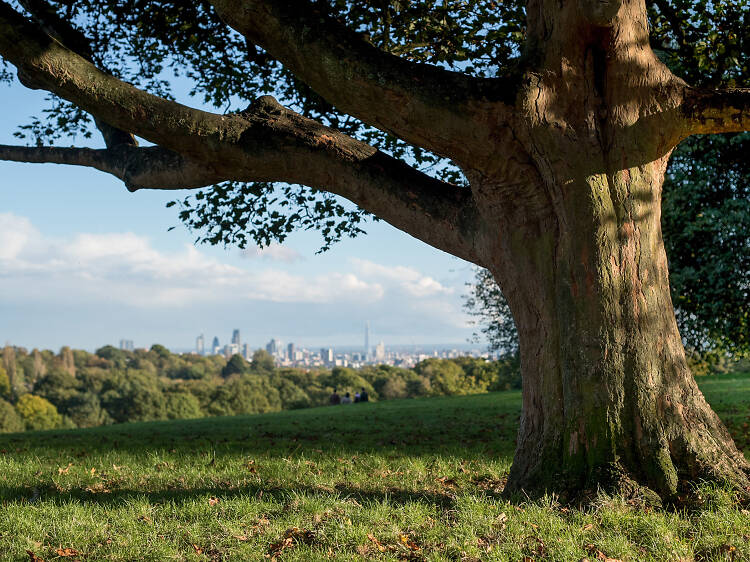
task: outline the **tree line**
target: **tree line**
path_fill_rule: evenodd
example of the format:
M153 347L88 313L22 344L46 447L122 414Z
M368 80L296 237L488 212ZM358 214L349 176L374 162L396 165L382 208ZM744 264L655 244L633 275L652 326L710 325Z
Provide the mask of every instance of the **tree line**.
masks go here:
M466 357L451 359L428 358L410 369L383 365L355 369L340 367L327 369L278 368L265 350L256 351L250 363L237 354L228 360L221 356L178 355L157 344L146 350L127 351L106 345L94 353L63 347L58 353L5 346L0 363L0 432L97 426L115 423L250 414L326 405L333 390L354 393L364 387L373 401L430 396L460 395L521 388L521 379L517 354L511 354L497 361Z

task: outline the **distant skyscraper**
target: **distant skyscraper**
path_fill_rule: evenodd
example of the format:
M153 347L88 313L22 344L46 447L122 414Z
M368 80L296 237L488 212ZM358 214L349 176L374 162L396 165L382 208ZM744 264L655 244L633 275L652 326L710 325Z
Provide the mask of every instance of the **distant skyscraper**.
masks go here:
M203 333L196 338L196 353L199 355L203 355L205 350L205 345Z
M240 333L239 329L234 329L231 342L233 344L240 345Z
M221 350L219 341L218 337L214 337L212 344L212 350L213 354L220 354Z
M132 340L121 339L120 342L120 349L122 350L129 351L133 351L134 349L134 344Z
M376 346L375 351L375 359L381 361L385 359L386 358L386 354L385 347L384 343L382 341Z
M247 361L251 361L252 359L252 352L248 343L242 345L242 355Z
M288 360L293 361L295 360L295 348L294 343L289 343L287 347L287 356Z
M322 361L326 364L329 365L333 364L334 360L334 354L332 348L321 348L320 352Z
M369 359L370 353L369 336L370 328L369 321L367 321L365 327L364 343L365 351L365 359Z
M270 354L274 356L278 355L281 351L281 346L282 342L274 337L266 346L266 351Z

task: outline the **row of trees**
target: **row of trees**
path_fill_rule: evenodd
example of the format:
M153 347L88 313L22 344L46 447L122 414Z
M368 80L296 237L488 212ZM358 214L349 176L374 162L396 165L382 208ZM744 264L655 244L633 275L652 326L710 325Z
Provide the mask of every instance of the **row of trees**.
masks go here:
M334 389L353 392L365 387L372 400L466 394L520 388L520 372L516 356L493 362L467 357L451 360L429 359L410 369L380 365L359 369L307 370L291 368L276 368L270 355L260 349L249 363L237 354L228 360L220 356L174 355L161 345L153 345L150 350L123 351L108 345L92 353L65 347L58 353L5 346L0 369L0 432L69 427L90 427L113 423L248 414L325 405Z

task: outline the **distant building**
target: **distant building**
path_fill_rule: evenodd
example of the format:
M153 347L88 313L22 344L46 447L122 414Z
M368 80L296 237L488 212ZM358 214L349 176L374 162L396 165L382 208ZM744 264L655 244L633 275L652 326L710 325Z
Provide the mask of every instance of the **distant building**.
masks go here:
M120 339L120 349L126 351L133 351L134 349L134 345L133 340Z
M289 343L287 347L287 359L290 361L295 361L296 350L295 349L294 343Z
M220 354L221 353L221 349L220 344L218 337L214 337L213 339L212 346L212 353L216 355Z
M224 346L223 350L223 354L226 359L230 359L234 355L239 354L240 350L239 345L232 343L233 344L228 344Z
M266 351L271 355L275 357L279 356L282 352L281 347L283 343L279 340L273 337L266 346Z
M196 338L196 353L199 355L203 355L205 351L205 345L203 333Z
M334 363L334 354L332 348L321 348L320 353L321 359L326 365L330 365Z
M375 351L375 360L380 361L381 361L385 360L386 356L386 352L384 343L382 341L376 346Z
M240 330L238 329L234 329L233 332L231 343L240 346Z
M251 361L253 353L249 345L247 343L242 345L242 355L247 361Z

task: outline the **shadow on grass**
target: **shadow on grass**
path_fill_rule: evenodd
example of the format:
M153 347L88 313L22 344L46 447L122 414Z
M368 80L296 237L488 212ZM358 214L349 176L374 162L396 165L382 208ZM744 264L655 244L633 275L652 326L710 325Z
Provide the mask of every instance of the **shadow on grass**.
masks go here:
M228 488L220 486L192 488L180 488L148 491L129 489L117 489L107 492L93 492L79 488L61 491L50 484L41 484L37 487L0 487L0 502L17 502L33 504L40 501L52 502L56 504L74 502L89 505L115 506L125 504L144 498L151 504L162 504L172 502L179 505L196 500L204 500L208 497L217 497L224 501L240 498L252 498L259 501L271 501L282 505L298 495L354 500L363 505L384 502L400 505L419 503L432 505L442 510L449 510L455 507L458 494L451 492L441 492L429 490L413 491L391 486L384 490L376 490L341 484L331 488L324 486L297 485L283 486L265 486L261 483L252 483L244 486ZM476 488L468 493L477 497L501 498L500 490L484 490ZM466 496L466 489L461 495Z

